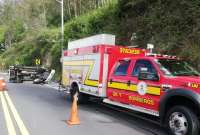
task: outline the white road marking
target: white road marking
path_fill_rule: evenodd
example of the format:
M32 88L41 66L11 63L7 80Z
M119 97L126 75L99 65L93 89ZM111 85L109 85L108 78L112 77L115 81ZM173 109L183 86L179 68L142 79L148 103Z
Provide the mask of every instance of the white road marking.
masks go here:
M0 92L0 96L1 100L4 113L6 123L8 131L8 134L11 135L16 135L16 132L11 118L8 108L6 101L3 95L3 92Z
M60 88L58 86L54 86L47 84L44 85L47 87L52 88L58 90Z
M29 133L22 120L20 117L20 116L17 111L16 108L15 108L13 103L12 102L12 101L9 96L6 90L4 93L7 101L12 113L13 113L14 118L19 128L22 135L29 135Z

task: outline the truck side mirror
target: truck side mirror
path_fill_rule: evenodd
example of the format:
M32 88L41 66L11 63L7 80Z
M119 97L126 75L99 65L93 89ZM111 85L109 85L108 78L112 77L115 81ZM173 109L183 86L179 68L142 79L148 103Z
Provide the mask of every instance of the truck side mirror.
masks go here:
M158 74L154 73L152 73L145 71L141 71L138 76L138 80L148 80L155 81L159 81L159 77Z

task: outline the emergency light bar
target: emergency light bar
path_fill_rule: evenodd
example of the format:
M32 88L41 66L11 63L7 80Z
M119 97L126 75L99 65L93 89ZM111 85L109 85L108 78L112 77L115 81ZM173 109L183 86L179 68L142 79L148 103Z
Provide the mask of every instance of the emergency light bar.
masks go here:
M87 47L91 46L104 44L108 45L112 45L115 46L115 36L110 34L99 34L101 35L97 35L81 39L73 41L68 42L68 50L79 48L83 47Z

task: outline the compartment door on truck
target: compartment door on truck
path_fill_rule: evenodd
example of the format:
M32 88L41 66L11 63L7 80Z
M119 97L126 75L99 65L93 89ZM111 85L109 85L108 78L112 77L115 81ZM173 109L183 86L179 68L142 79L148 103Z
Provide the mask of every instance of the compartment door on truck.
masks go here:
M87 93L92 95L99 96L99 91L98 87L99 83L100 69L100 55L99 53L97 54L92 54L84 55L84 59L83 74L83 84L82 82L80 91L84 93Z

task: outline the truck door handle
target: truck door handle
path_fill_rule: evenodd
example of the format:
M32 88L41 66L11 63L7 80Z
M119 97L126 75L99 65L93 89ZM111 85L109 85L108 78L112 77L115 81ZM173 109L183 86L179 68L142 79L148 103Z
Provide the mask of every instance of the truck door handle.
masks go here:
M112 79L110 79L110 84L112 84Z
M127 81L127 85L130 86L131 85L131 81L129 81L131 80Z
M113 80L111 78L110 80L110 84L112 84Z

